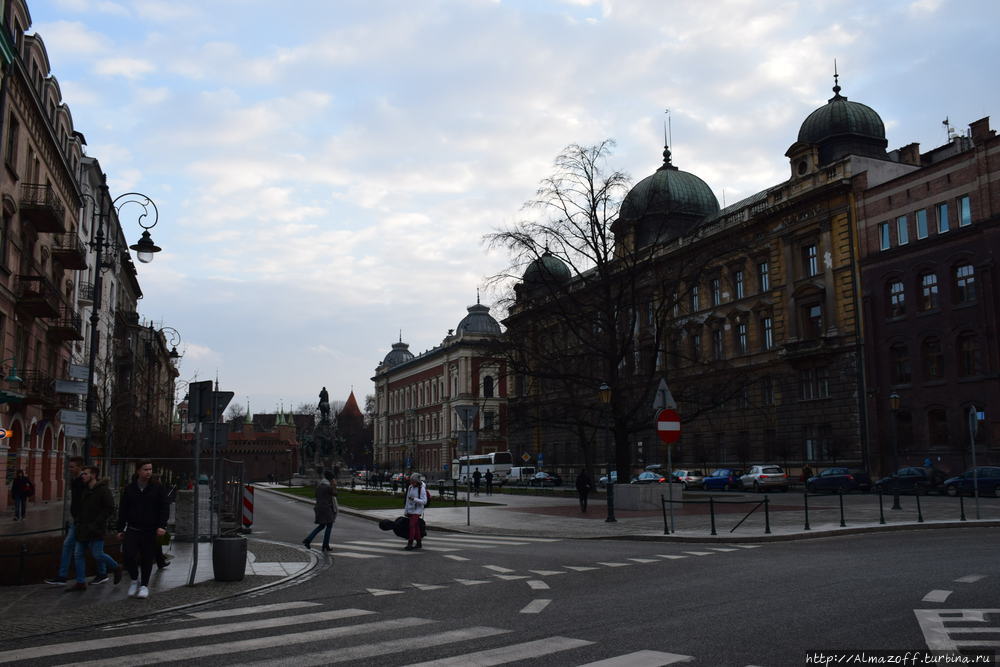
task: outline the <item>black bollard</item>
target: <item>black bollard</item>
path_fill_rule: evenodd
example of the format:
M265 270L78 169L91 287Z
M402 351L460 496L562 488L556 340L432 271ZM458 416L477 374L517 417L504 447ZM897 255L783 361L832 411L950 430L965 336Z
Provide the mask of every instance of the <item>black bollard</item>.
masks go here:
M714 502L714 498L710 496L709 499L710 508L711 530L711 535L717 535L716 528L715 519Z
M967 521L964 509L964 498L959 490L960 510L960 521Z
M840 527L846 527L844 516L843 494L843 490L839 488L838 492L840 515Z
M804 503L804 507L805 521L804 530L811 530L809 520L808 497L808 490L806 490L803 495Z
M920 502L920 493L915 494L918 513L918 522L920 523L924 522Z
M610 477L610 473L607 485L607 515L606 522L617 522L614 513L614 484Z
M668 522L667 517L666 505L666 501L663 495L661 495L661 508L663 516L664 526L664 535L668 535L670 534Z
M764 499L765 521L765 534L771 534L769 519L769 499L766 495Z
M883 498L883 492L880 486L877 490L878 494L880 515L880 524L884 525L886 523L884 515Z

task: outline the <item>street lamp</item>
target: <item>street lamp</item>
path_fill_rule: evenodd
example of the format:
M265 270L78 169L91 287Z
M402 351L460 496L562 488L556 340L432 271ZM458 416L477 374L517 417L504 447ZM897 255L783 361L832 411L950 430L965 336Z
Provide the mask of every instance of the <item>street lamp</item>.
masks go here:
M12 366L3 381L9 384L18 385L23 382L22 378L17 375L16 364L16 357L11 357L0 362L0 375L2 375L2 365L10 361ZM9 392L5 390L0 390L0 404L23 399L24 395L14 392Z
M150 198L140 193L130 192L111 199L108 189L106 174L101 173L99 201L85 192L83 196L92 201L92 214L97 218L95 234L88 246L95 251L94 295L89 323L91 331L87 384L86 415L86 439L84 445L84 461L89 464L92 441L91 431L96 401L96 393L93 386L99 338L98 326L103 287L102 271L113 266L119 251L117 243L106 238L104 225L106 219L111 233L110 217L112 207L116 216L128 203L142 207L142 212L138 217L138 223L144 230L140 240L129 248L136 251L139 262L148 263L153 260L153 254L162 250L152 242L149 230L158 222L158 210ZM104 263L101 256L107 251L111 253L112 260ZM151 223L146 224L145 220L151 212Z
M608 423L605 435L605 454L606 462L608 457L610 436L612 428L611 411L611 404L612 392L610 387L606 383L602 383L598 391L598 396L601 403L607 406L608 419ZM615 472L610 462L606 463L608 471L607 476L606 492L607 504L607 513L606 522L616 522L614 511L614 479L613 475Z
M891 415L891 429L892 445L893 467L893 475L898 471L898 412L900 405L900 395L894 391L889 395L889 403ZM898 481L894 485L894 501L891 509L896 510L902 509L899 500L899 492Z
M288 488L292 488L293 466L293 449L289 447L285 450L289 455L289 469Z

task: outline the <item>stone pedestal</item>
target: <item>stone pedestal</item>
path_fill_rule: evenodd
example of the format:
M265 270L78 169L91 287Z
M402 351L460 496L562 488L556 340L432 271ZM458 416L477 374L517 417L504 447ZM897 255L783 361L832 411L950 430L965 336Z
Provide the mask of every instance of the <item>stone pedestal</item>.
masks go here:
M615 508L623 510L662 510L661 496L669 498L669 490L665 484L615 484ZM682 492L681 488L674 488L673 500L682 500Z

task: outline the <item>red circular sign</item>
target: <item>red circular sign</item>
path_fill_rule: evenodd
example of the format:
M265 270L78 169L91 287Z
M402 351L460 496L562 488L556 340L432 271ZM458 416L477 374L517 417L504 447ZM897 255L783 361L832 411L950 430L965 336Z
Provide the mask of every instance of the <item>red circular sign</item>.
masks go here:
M681 423L679 414L675 410L669 409L665 409L658 412L656 416L656 430L658 438L663 442L668 444L676 442L679 440L681 433Z

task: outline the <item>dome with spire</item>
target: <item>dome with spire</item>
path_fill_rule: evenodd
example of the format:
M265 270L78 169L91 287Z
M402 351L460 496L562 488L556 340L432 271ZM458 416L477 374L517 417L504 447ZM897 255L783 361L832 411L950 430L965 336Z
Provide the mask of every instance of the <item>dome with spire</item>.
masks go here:
M488 306L482 305L477 300L477 304L467 307L468 314L460 321L455 332L459 335L466 333L477 334L499 335L501 331L499 323L490 315L490 310Z
M409 346L400 339L400 341L392 345L392 350L388 353L384 359L383 364L389 367L397 366L413 359L414 355L408 350Z
M840 94L839 75L835 73L834 96L828 100L827 104L815 110L803 121L798 134L798 142L809 144L818 145L820 150L820 163L825 164L850 154L884 157L887 144L884 124L878 113L866 105L851 101Z
M638 182L624 198L618 215L621 222L635 226L637 247L642 247L656 242L665 243L685 234L701 222L719 213L718 201L711 189L702 179L691 173L680 170L672 164L670 151L666 146L663 153L664 163L654 173Z
M522 277L523 283L529 286L535 286L552 282L557 284L568 282L572 276L570 269L562 260L555 256L546 248L543 254L528 265Z

